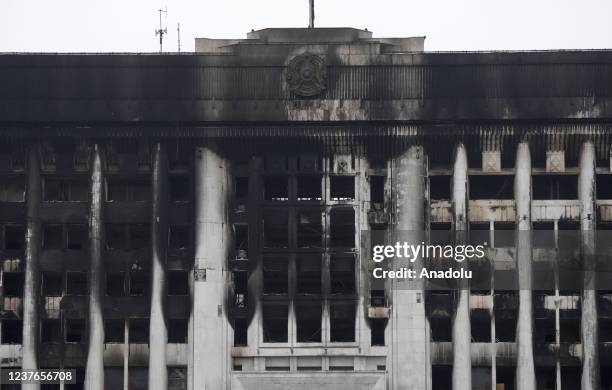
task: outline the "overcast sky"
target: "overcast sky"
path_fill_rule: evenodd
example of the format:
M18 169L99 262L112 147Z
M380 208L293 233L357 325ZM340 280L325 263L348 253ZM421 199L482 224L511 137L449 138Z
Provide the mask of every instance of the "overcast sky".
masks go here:
M164 46L166 51L177 51L177 24L180 23L182 51L194 51L194 37L225 38L243 38L248 30L270 27L305 27L308 23L308 0L12 0L0 0L0 52L152 52L158 50L158 41L154 34L159 24L158 8L167 6L168 14L162 20L168 31ZM316 27L345 26L370 29L378 37L426 36L425 50L599 49L612 47L612 0L324 0L316 0Z

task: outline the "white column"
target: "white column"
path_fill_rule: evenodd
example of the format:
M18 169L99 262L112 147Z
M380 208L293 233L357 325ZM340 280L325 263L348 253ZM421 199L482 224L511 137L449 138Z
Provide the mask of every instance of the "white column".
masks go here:
M90 268L89 323L89 339L85 378L85 390L104 390L104 369L103 362L104 340L104 329L102 307L102 281L103 277L102 248L104 241L103 207L104 197L103 176L102 165L99 147L95 144L91 167L91 198L89 232L90 260Z
M529 146L525 141L517 146L516 167L516 174L514 184L514 191L516 206L516 262L519 285L519 302L516 337L517 351L516 385L517 389L526 390L536 390L536 383L533 350L533 319L532 296L532 253L531 220L531 162Z
M469 302L470 296L470 286L466 280L459 280L458 284L457 299L452 327L453 353L453 361L452 378L453 390L471 390L472 375L471 360L471 331ZM466 149L463 144L459 144L456 149L453 170L452 193L453 221L456 245L465 244L468 227L467 219L468 187L468 178L467 173L468 165ZM467 260L457 266L469 269Z
M422 283L403 280L393 279L392 284L392 314L390 324L392 328L391 355L391 388L395 390L411 389L416 390L431 389L430 336L429 324L426 317L423 288ZM425 174L425 158L422 146L412 146L396 160L395 183L396 208L395 213L395 228L399 240L420 244L424 238ZM422 258L412 264L417 270L422 264ZM394 267L406 266L406 263L395 260Z
M224 304L228 271L226 265L231 243L231 232L228 224L229 220L230 171L229 162L209 146L196 147L195 174L195 267L200 276L194 283L193 294L193 336L191 348L193 355L193 389L219 390L226 389L230 366L229 355L230 345L227 316L224 312Z
M580 203L580 222L584 273L581 309L581 339L583 351L582 362L582 378L581 382L583 390L596 390L600 388L599 357L598 317L596 295L595 229L596 223L595 194L595 154L594 145L590 142L585 142L582 146L580 158L580 171L578 181L578 192Z

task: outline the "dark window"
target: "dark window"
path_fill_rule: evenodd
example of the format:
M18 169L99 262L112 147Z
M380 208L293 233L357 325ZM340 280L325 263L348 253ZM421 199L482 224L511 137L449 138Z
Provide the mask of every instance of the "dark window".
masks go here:
M513 186L514 176L508 175L475 175L473 176L469 176L469 189L470 199L514 199Z
M129 343L145 343L149 342L149 333L148 335L149 327L149 319L143 318L139 318L135 319L129 319Z
M432 341L437 342L448 342L452 341L452 326L450 317L435 317L431 318L430 317L431 337Z
M129 226L130 250L148 248L150 245L150 225L146 224L134 224Z
M264 210L263 223L264 247L273 248L282 248L288 246L288 215L287 210L271 209Z
M283 176L284 177L278 177L275 176L271 177L264 177L264 199L272 201L284 201L288 200L288 178Z
M354 304L336 303L332 303L330 306L330 342L351 342L355 341L355 308Z
M84 202L89 200L89 194L90 190L88 180L86 179L65 179L48 177L44 179L43 200L46 201L82 201Z
M188 321L187 319L168 319L168 343L177 343L182 344L187 343L187 339Z
M471 310L470 314L471 318L471 326L472 342L491 342L491 318L489 314L488 310L476 309L478 310Z
M316 256L308 257L304 256L300 257L296 263L297 277L297 292L303 294L321 294L321 261L320 256L314 255Z
M288 266L287 259L285 258L268 257L263 259L263 290L264 294L284 294L288 293Z
M384 203L385 199L385 184L386 176L370 176L369 180L370 188L370 201L373 203Z
M171 226L169 230L169 249L186 249L189 244L189 228L186 226Z
M354 176L330 176L330 192L331 200L336 201L351 200L355 198L355 180Z
M248 177L235 177L235 198L243 202L247 200L249 192L248 189L249 189L248 184Z
M48 273L43 273L42 277L43 281L43 295L50 297L58 297L63 295L63 286L62 273L56 272L50 272Z
M371 346L385 346L385 333L386 319L373 319L370 321L371 335Z
M297 176L297 201L322 201L322 189L321 185L322 181L320 176Z
M63 236L62 225L56 224L52 224L50 225L45 225L43 228L43 249L62 249L63 240Z
M612 199L612 175L600 175L602 174L596 176L596 183L597 199Z
M81 319L69 319L64 323L66 324L65 331L65 342L70 343L80 343L84 341L85 325L85 321Z
M237 251L243 250L248 252L248 236L249 232L248 225L237 224L234 225L235 233L235 247Z
M351 294L355 292L355 268L354 257L350 256L332 256L330 259L330 264L331 294Z
M129 180L112 178L107 180L107 192L106 197L107 201L149 201L151 196L151 186L149 180L139 179L131 179Z
M104 321L105 335L105 343L123 343L124 341L125 330L124 325L124 319L108 319Z
M264 304L262 312L263 316L262 321L264 342L288 342L288 305L278 305Z
M248 342L248 327L246 319L234 319L234 346L247 346Z
M71 295L88 295L87 274L84 272L66 272L66 294Z
M4 297L23 297L24 275L22 272L3 272L3 277Z
M183 202L185 201L189 201L191 192L190 178L187 176L171 176L169 179L169 193L171 201L179 201Z
M321 247L322 237L322 218L321 211L317 209L312 210L300 210L298 214L297 239L299 247Z
M148 283L148 274L143 271L137 271L133 272L130 272L129 279L129 289L130 295L135 296L140 296L144 295L147 291Z
M83 224L66 224L67 238L67 248L73 250L81 250L87 248L89 238L87 225Z
M56 319L49 319L41 321L41 341L44 343L62 343L62 338L61 321Z
M0 179L0 202L23 202L25 199L25 181L23 176L16 177L4 177Z
M532 178L532 184L533 200L558 200L577 199L577 187L578 179L576 175L534 175Z
M168 295L189 295L188 275L188 271L168 271L167 275L168 283Z
M6 225L4 228L4 245L6 250L23 250L25 246L25 233L23 227L18 225Z
M23 325L22 320L2 320L1 323L1 344L22 344Z
M322 312L320 303L296 303L296 316L297 338L297 342L321 342L321 328Z
M125 287L124 289L125 281L125 272L107 272L106 277L106 294L109 296L125 296Z
M355 247L355 214L353 208L335 208L331 210L330 219L330 245L333 247L346 247L351 248Z
M430 199L435 200L450 200L451 196L451 176L445 175L440 176L430 176L429 183Z
M121 224L106 224L106 241L108 249L127 249L126 238L126 234L125 225Z

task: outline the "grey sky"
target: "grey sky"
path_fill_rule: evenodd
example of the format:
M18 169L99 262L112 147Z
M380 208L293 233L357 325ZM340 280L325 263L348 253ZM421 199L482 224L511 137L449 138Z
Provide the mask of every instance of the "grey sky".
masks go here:
M158 50L158 41L154 34L159 22L157 9L167 5L168 15L164 21L169 31L164 45L167 51L177 51L177 22L181 25L181 44L183 51L194 51L194 37L227 38L243 38L248 30L269 27L305 27L308 22L308 0L10 0L0 0L0 52L152 52ZM316 26L344 26L367 28L374 32L374 36L427 36L425 50L603 49L612 47L612 0L326 0L316 0Z

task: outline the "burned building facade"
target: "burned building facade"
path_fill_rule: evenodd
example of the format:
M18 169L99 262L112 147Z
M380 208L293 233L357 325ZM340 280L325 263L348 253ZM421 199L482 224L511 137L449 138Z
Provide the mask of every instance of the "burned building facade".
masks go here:
M0 258L1 266L0 359L3 368L75 368L78 383L43 387L69 389L396 389L612 389L612 288L595 277L570 290L557 283L545 288L499 289L495 278L502 274L530 275L535 268L559 275L560 231L571 230L581 233L573 254L580 259L609 244L592 233L612 228L612 51L589 51L424 53L424 38L375 38L365 29L264 29L237 40L196 39L196 53L164 54L0 54ZM393 229L422 232L425 240L432 231L446 229L457 235L487 235L494 242L488 261L490 284L450 291L399 288L394 280L377 289L370 285L370 268L362 246L365 234ZM550 231L549 245L536 245L529 232Z

